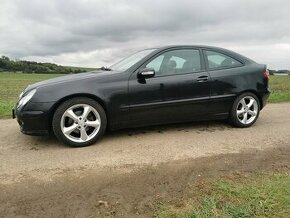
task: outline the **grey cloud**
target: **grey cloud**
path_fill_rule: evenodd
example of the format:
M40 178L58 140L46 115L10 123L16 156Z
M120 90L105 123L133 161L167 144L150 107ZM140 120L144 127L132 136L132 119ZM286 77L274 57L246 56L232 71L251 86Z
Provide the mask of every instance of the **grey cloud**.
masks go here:
M25 1L21 0L1 0L0 17L0 53L8 55L12 57L54 61L67 64L91 65L110 64L135 49L170 44L208 44L235 48L252 56L260 61L264 61L263 54L265 50L270 51L269 48L278 49L276 45L282 44L289 45L290 41L289 14L290 2L286 0L279 0L275 1L265 0L246 1L242 0L206 0L202 1L184 0L175 1L161 0L140 0L136 1L122 0L117 1L111 0L94 1L82 0L52 0L48 1L36 0ZM264 58L272 66L277 68L290 67L288 61L279 61L290 55L290 49L287 45L281 52L276 52L281 58Z

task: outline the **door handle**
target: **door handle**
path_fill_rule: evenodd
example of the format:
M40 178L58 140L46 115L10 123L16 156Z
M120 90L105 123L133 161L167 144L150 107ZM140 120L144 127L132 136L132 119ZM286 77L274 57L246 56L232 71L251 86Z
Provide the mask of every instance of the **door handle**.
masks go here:
M197 78L197 82L204 82L208 81L209 77L205 75L204 76L200 76Z

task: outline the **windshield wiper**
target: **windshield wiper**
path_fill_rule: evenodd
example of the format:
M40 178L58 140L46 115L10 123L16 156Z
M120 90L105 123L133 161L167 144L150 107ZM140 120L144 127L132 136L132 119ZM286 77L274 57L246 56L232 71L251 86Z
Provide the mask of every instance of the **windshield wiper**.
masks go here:
M112 69L102 66L101 68L97 68L97 70L111 71L112 71Z

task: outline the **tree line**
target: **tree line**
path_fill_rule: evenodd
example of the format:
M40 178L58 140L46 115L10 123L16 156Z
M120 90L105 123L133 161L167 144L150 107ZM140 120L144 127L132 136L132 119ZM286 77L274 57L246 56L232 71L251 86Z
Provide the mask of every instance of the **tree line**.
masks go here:
M36 73L59 74L65 74L78 73L85 72L93 70L93 68L70 67L64 66L63 66L51 63L39 63L34 61L18 60L11 60L9 57L3 56L1 57L0 58L0 72L2 71L15 72L32 73Z

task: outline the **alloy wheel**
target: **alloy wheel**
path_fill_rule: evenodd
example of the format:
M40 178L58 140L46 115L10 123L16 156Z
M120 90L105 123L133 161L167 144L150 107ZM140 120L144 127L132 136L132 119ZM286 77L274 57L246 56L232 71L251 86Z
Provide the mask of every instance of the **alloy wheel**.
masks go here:
M256 100L256 99L251 96L244 96L239 102L236 109L236 114L238 119L241 123L246 125L250 124L255 121L256 118L258 114L258 104Z
M90 140L95 137L98 133L100 129L101 125L101 119L99 114L97 110L93 107L87 104L78 104L72 106L65 111L62 116L60 126L61 124L61 129L66 138L74 142L86 142Z

